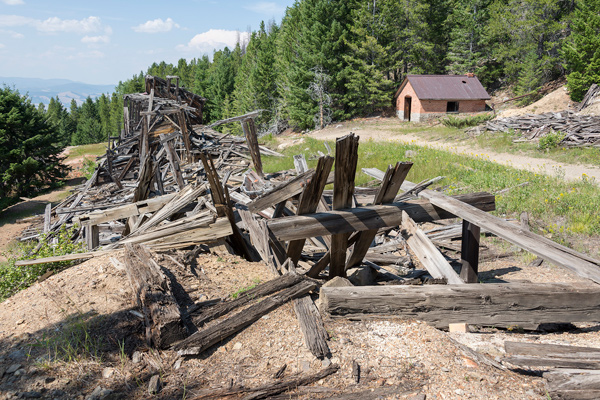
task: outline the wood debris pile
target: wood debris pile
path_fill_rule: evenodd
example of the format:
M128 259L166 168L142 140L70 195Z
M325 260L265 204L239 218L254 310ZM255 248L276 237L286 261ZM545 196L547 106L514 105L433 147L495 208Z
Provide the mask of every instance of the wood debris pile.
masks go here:
M86 240L89 253L18 262L20 265L94 257L120 247L125 249L125 267L139 307L144 312L147 340L152 346L171 349L183 356L197 356L222 342L286 302L292 302L307 347L317 358L329 357L328 336L314 301L319 294L323 312L333 317L400 317L423 320L443 329L456 322L486 325L536 327L539 323L600 321L600 262L487 213L495 209L495 195L483 193L449 196L426 188L438 179L415 184L405 180L414 164L401 161L383 171L368 167L362 171L382 182L378 188L355 188L359 139L354 133L336 140L335 156L330 149L319 158L315 168L309 170L303 156L295 157L296 170L264 174L260 155L282 156L259 145L253 120L257 112L219 122L210 126L201 125L204 100L167 81L147 76L146 94L126 95L125 126L120 137L114 140L93 176L79 191L46 213L43 223L46 241L63 225L77 223L82 227L73 240ZM236 299L198 304L183 312L172 292L171 282L151 252L180 249L191 264L200 252L208 252L217 248L267 265L275 278L242 294ZM594 282L588 285L515 283L478 285L479 237L484 230ZM425 233L418 224L454 218L463 219L458 227ZM246 138L220 134L212 129L215 125L241 121ZM440 251L441 247L455 251L458 259L454 266ZM460 236L459 248L447 240ZM338 366L332 366L322 374L334 373ZM420 285L425 281L436 285Z
M560 132L565 135L558 145L562 146L573 147L582 147L587 146L600 147L600 117L579 115L569 111L551 112L537 115L531 114L506 118L497 118L491 121L487 121L483 129L478 129L479 132L483 131L496 132L507 132L516 131L520 132L523 138L518 140L536 140L552 132Z

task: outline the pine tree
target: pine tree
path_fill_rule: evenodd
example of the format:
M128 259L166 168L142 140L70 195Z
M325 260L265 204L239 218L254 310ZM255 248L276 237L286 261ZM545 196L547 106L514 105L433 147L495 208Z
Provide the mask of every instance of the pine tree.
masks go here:
M571 98L575 101L581 101L589 88L593 83L600 84L600 0L580 0L573 15L571 27L572 33L563 47L563 54L566 61L569 72L567 79L567 84Z
M0 198L5 198L11 196L30 195L42 188L65 177L68 169L60 163L64 159L59 156L64 147L59 145L60 141L56 129L52 124L48 123L45 115L36 109L27 96L20 96L19 92L6 87L0 89Z
M96 105L92 99L88 96L82 105L78 112L77 119L77 128L72 137L72 144L75 145L97 143L107 140L103 132L99 114Z

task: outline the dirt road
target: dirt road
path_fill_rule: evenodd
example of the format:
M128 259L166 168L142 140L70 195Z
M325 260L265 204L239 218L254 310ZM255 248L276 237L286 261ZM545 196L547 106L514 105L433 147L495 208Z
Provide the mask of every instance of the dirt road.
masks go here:
M322 140L332 140L347 134L352 131L361 137L361 141L372 139L378 141L392 141L432 148L472 157L476 155L497 163L513 167L518 169L527 170L548 175L563 177L568 180L581 180L584 173L590 179L594 178L596 183L600 185L600 166L564 164L549 159L537 158L521 155L494 152L487 149L482 149L475 146L460 145L452 143L446 143L426 140L415 134L401 134L396 131L402 124L395 118L363 120L360 125L350 122L339 125L310 133L309 136Z

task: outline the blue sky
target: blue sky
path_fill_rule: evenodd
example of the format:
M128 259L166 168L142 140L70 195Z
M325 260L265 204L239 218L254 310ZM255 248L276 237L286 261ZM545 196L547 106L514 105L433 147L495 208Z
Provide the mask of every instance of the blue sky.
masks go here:
M232 0L216 1L210 0L162 1L102 0L0 0L0 77L61 78L96 84L115 84L145 70L153 62L163 61L174 63L181 58L189 59L207 54L211 55L213 50L235 45L238 37L243 37L249 29L257 30L261 21L275 20L279 24L287 7L293 4L294 0L250 1Z

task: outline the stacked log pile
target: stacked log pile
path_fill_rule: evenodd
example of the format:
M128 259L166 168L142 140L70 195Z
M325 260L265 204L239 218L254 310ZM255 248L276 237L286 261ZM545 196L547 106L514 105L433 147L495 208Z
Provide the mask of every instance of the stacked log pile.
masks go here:
M536 115L530 114L507 118L497 118L487 122L483 131L498 132L508 132L513 131L520 132L524 140L534 140L544 136L551 132L561 132L566 136L559 142L559 146L576 147L591 146L596 147L600 147L600 117L596 116L588 116L578 115L569 111L552 112Z

